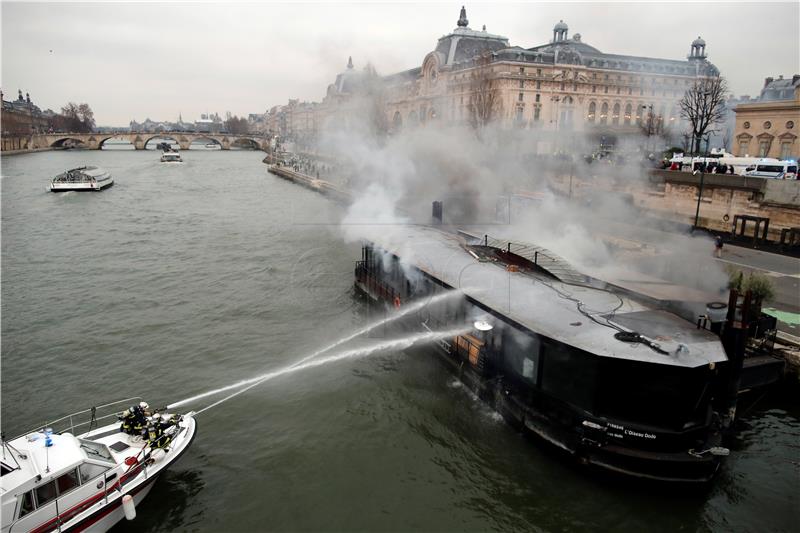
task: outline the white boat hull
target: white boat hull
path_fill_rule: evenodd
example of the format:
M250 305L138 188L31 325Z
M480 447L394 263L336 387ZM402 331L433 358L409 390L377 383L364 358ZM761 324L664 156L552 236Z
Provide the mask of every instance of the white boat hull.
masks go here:
M113 178L100 182L92 183L83 183L79 182L73 183L66 182L52 183L50 187L51 192L87 191L100 191L112 186L114 183Z
M170 442L166 450L148 448L140 439L121 432L117 423L99 428L77 437L107 445L126 443L128 447L121 451L112 451L116 465L107 470L98 478L81 484L79 488L67 493L58 500L64 506L60 507L50 504L7 524L3 524L2 533L16 533L22 531L41 533L53 531L90 532L106 532L125 517L122 501L125 494L132 497L138 514L147 510L138 508L162 473L179 459L189 448L196 434L196 422L190 414L184 416L177 426L179 430Z

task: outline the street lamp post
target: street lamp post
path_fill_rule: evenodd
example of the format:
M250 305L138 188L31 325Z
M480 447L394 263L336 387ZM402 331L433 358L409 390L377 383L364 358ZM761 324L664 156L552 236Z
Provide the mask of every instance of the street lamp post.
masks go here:
M692 173L696 176L700 172L700 179L698 195L694 224L692 229L693 231L698 228L699 216L699 212L703 189L704 183L704 169L705 171L704 162L700 166L700 170L696 170Z

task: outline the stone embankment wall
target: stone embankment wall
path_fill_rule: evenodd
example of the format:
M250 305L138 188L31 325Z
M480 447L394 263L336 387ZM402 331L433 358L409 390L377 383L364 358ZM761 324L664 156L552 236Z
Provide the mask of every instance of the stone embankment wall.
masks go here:
M779 240L781 229L800 226L800 180L783 180L712 174L704 176L703 192L700 205L699 225L713 230L730 231L735 215L748 215L770 218L769 239ZM670 171L654 171L650 177L651 188L633 195L639 206L652 210L658 216L681 222L693 223L697 205L700 177L689 173Z
M703 180L703 191L700 205L699 226L718 231L731 231L735 215L747 215L770 218L768 239L778 241L782 229L800 226L800 181L742 177L737 175L706 174ZM690 225L694 222L701 176L683 172L654 170L636 182L626 179L593 176L586 178L573 177L572 192L576 197L588 197L592 190L614 192L625 197L639 208L659 218ZM554 189L563 193L567 192L569 178L561 176L554 181ZM752 235L752 223L748 228L748 233Z

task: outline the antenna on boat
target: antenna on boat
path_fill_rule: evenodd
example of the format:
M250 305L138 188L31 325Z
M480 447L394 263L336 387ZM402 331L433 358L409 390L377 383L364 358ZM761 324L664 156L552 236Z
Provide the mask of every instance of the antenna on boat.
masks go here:
M46 464L45 473L49 473L49 447L52 447L53 444L51 436L52 432L52 428L46 427L45 429L44 427L45 442L46 460Z

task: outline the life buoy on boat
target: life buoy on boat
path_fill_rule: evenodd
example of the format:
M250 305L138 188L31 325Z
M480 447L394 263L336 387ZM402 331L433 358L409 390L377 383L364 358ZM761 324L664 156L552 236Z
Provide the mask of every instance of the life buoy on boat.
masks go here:
M401 305L401 301L399 297L400 296L395 296L393 303L394 303L394 307L397 309L399 309Z

